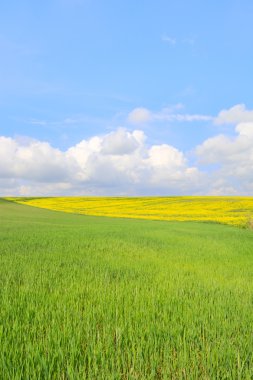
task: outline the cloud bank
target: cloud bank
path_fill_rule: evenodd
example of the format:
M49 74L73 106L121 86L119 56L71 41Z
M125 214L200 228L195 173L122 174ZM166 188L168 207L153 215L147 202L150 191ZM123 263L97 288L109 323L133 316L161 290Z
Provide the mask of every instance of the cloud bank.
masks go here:
M0 136L0 190L2 196L14 195L163 195L204 194L229 195L239 194L246 195L253 195L253 111L249 110L243 105L237 105L227 110L221 111L215 119L215 123L234 123L233 135L219 134L204 141L191 151L193 158L190 164L187 154L168 144L157 144L149 145L145 133L139 129L131 131L121 128L101 136L94 136L80 142L64 151L54 147L47 142L29 139L22 139ZM129 116L134 122L141 123L154 117L152 112L146 109L139 108L132 111Z
M167 144L147 146L145 134L140 130L128 131L119 127L119 129L103 136L95 136L87 140L83 140L79 143L65 151L54 148L48 143L34 140L23 142L12 138L0 137L0 165L1 191L3 195L16 194L24 195L37 194L123 194L160 194L189 192L193 189L197 189L201 174L196 167L189 166L185 155L175 148Z

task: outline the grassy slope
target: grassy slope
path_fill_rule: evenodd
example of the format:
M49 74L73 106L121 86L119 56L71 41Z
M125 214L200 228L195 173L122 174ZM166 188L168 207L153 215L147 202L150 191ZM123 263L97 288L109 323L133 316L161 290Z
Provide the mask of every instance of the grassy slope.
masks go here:
M253 288L253 235L251 231L220 225L184 222L184 223L119 219L73 215L39 209L0 200L1 229L0 236L0 379L120 379L241 378L253 378L252 350L253 344L252 330L253 320L252 294Z

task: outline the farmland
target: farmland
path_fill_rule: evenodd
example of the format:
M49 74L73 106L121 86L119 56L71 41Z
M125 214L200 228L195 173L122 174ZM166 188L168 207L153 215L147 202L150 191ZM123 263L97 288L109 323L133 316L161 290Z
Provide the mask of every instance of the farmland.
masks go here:
M114 218L116 212L111 205L104 214L112 217L77 215L78 209L62 198L49 207L54 198L21 199L25 203L47 208L64 209L70 213L58 212L0 199L1 228L0 233L0 379L148 379L253 379L253 338L252 334L253 318L253 233L249 229L207 222L183 221L145 220L143 213L140 219ZM250 200L246 207L236 204L237 214L250 216L252 204ZM120 211L118 216L132 216L134 211L128 213ZM80 213L89 214L87 204ZM150 212L148 218L156 219L155 215ZM231 224L246 225L245 218L243 223L235 222ZM136 212L141 210L137 201Z
M89 215L117 217L158 220L183 221L191 221L212 222L240 226L246 226L253 223L253 197L212 197L208 196L196 197L191 197L186 197L108 197L73 197L23 198L10 198L10 200L14 200L20 203L53 210Z

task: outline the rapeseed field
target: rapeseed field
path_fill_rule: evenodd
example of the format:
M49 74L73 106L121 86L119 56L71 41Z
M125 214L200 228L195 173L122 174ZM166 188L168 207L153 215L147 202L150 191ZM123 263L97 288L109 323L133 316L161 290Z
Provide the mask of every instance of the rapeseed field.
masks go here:
M238 226L243 226L252 225L253 213L253 197L232 197L194 196L187 196L183 197L64 197L30 198L9 198L18 202L33 206L54 210L87 215L143 219L156 220L185 221L190 221L213 222Z

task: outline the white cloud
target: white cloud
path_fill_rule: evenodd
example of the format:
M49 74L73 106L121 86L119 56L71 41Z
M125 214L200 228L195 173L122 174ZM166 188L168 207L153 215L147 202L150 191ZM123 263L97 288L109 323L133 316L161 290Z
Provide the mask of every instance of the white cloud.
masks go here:
M177 41L176 38L165 35L164 34L161 38L163 39L161 40L171 45L175 45Z
M167 120L172 121L183 121L187 122L200 121L210 121L213 119L212 117L208 115L196 114L172 114L174 115L169 115Z
M223 122L226 120L241 121L236 124L233 136L221 134L207 139L193 150L193 157L198 159L198 164L189 164L185 153L168 144L148 145L143 131L137 129L133 131L121 128L105 135L97 136L84 140L64 151L55 148L48 143L27 138L20 138L0 137L0 190L2 195L62 195L66 194L129 195L148 195L193 194L232 195L239 194L250 195L253 191L253 123L250 119L253 112L240 105L231 108L226 115L221 113ZM180 114L181 104L171 108L166 108L157 113L142 109L142 120L148 119L155 120L199 120L199 115L188 115ZM137 111L135 121L141 120Z
M183 44L193 46L195 43L195 38L189 37L181 39L178 39L174 37L169 36L165 34L164 33L161 37L161 40L166 43L172 46L175 46L177 44Z
M246 163L252 160L253 165L253 123L241 123L236 126L235 130L238 133L236 137L229 137L224 135L220 135L210 138L205 141L199 146L197 147L196 151L202 162L207 164L218 163L223 164L226 162L233 162L237 167L241 166L245 167ZM245 160L242 162L243 158Z
M153 122L182 122L205 121L210 121L214 118L208 115L196 114L187 114L176 112L176 111L184 107L180 103L172 107L167 107L157 112L153 112L144 107L136 108L129 113L128 117L128 121L133 124L143 124Z
M200 184L202 176L203 176L196 167L187 167L187 160L183 153L171 146L166 144L156 145L151 147L148 152L148 157L146 161L148 164L150 180L150 185L151 187L159 184L160 189L168 189L168 182L170 183L170 187L174 192L176 194L182 194L191 192L198 192L200 189Z
M253 138L253 122L241 122L243 123L239 123L236 127L236 130L241 136L245 136L251 139Z
M236 126L235 130L237 134L235 137L231 137L223 135L219 135L208 139L196 148L196 154L199 158L199 162L204 165L214 165L215 168L212 174L212 192L219 194L228 192L231 194L235 193L240 194L251 194L253 190L253 123L240 123Z
M25 141L4 137L0 137L0 173L2 194L17 194L24 195L43 194L123 194L182 193L186 191L190 192L197 187L198 180L201 175L196 167L189 167L186 158L183 153L171 146L166 144L148 147L145 142L146 137L142 131L138 130L131 132L121 128L104 136L95 136L87 140L82 141L76 145L71 147L65 152L55 148L45 142L30 140Z
M49 124L44 120L39 120L33 119L29 121L30 124L38 126L46 126Z
M152 121L153 117L152 113L147 109L143 107L138 107L140 108L136 108L129 113L128 118L128 120L130 123L137 124L141 123L140 124Z
M215 123L218 124L237 124L243 122L253 122L253 110L248 110L244 104L239 104L227 109L223 110L219 112L218 116L215 119Z
M74 116L63 118L65 119L55 120L41 120L33 118L32 119L24 120L24 122L32 125L45 127L44 126L64 127L68 127L71 125L82 125L85 123L94 123L92 124L104 123L104 119L101 119L84 115L74 115Z
M139 131L134 131L132 134L121 128L115 132L111 133L104 137L102 144L102 148L101 150L103 154L120 155L129 154L135 151L138 147L144 140L144 136L143 132Z
M0 137L0 178L14 178L16 179L21 178L27 180L54 182L62 178L67 178L72 169L74 163L67 160L63 152L57 149L53 148L47 142L34 141L32 140L26 144L21 143L17 140L10 138Z
M175 148L171 146L166 144L161 144L163 145L156 145L152 146L149 150L149 160L150 164L154 167L168 167L166 168L175 167L184 167L186 163L186 160L182 152L179 151Z

